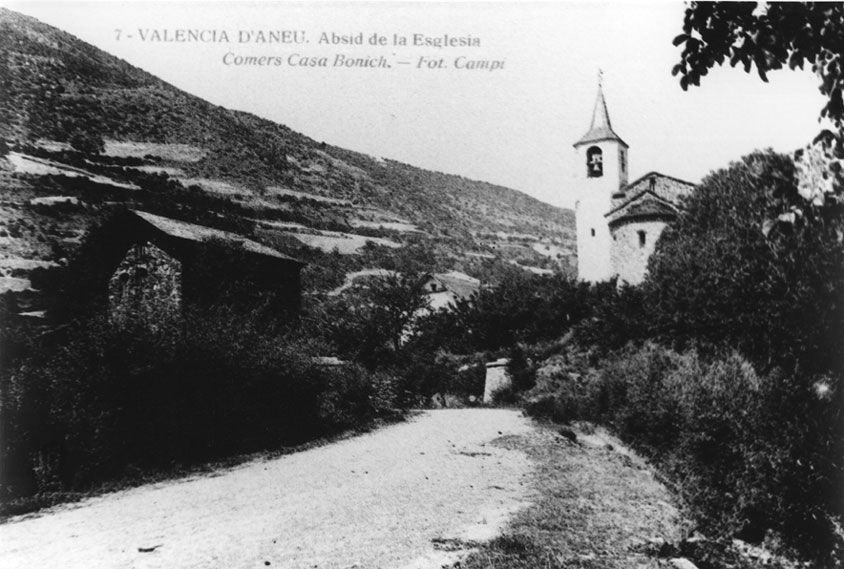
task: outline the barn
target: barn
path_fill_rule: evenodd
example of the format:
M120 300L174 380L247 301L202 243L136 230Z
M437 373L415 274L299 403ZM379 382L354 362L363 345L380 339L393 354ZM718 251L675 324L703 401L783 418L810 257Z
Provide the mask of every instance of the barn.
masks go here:
M138 210L125 210L113 216L91 234L76 264L76 275L81 275L86 300L107 308L111 319L123 319L141 315L152 317L156 314L182 314L189 310L225 306L247 310L260 308L282 319L295 316L301 304L301 273L304 263L236 233L174 219Z

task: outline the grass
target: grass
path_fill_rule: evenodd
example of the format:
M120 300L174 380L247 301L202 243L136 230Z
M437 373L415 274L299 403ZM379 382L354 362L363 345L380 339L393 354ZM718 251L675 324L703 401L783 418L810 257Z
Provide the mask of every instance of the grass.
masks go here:
M188 163L197 162L207 155L207 150L187 144L167 144L147 142L126 142L107 140L105 144L105 154L111 156L144 158L147 154L176 162L184 162Z
M480 546L460 563L460 569L506 569L563 568L606 569L653 568L664 566L665 561L647 553L652 542L677 542L687 530L687 524L670 493L656 478L646 463L607 436L587 435L584 430L578 430L578 442L573 442L558 434L553 425L541 425L534 435L500 438L495 444L526 451L536 465L532 484L535 495L532 505L518 514L501 536Z
M354 234L346 233L322 231L320 235L313 235L301 233L291 233L291 235L306 245L310 247L322 250L324 252L329 253L336 249L341 254L357 254L367 243L394 248L400 248L401 244L387 239L363 236Z

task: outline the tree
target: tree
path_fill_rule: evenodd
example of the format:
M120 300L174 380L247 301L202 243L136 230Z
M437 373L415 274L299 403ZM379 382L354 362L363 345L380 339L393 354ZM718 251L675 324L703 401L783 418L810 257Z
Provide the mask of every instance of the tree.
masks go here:
M536 343L558 339L577 323L591 315L596 291L586 283L579 282L560 274L548 276L533 275L520 269L506 271L504 278L494 286L483 286L469 298L457 299L453 306L433 313L421 323L417 345L425 345L430 352L443 347L455 354L509 348L519 343Z
M844 80L840 55L844 50L844 6L840 3L823 3L805 2L771 3L760 6L753 2L692 2L686 10L682 34L674 38L674 44L683 46L680 63L675 66L672 73L681 76L680 82L684 91L690 85L699 85L701 77L716 65L722 65L728 57L731 67L741 63L747 73L755 65L760 78L767 83L767 73L787 65L792 69L803 68L807 60L822 80L820 91L829 99L820 116L829 118L840 131L844 121L844 104L841 99Z
M828 192L819 192L817 188L804 188L790 205L792 214L778 220L791 223L801 218L808 200L816 208L823 207L834 210L833 215L840 215L844 194L844 179L841 172L841 160L844 156L844 62L840 59L844 49L844 3L789 2L785 3L725 2L691 2L685 13L683 32L674 39L674 46L682 46L681 61L672 69L672 74L680 76L681 87L685 90L691 85L700 85L700 80L711 69L728 61L734 67L741 63L747 73L755 66L760 78L767 82L767 72L787 67L803 69L807 61L821 80L819 90L828 99L819 116L830 121L833 130L823 129L815 140L825 154L824 167L830 170Z
M399 350L403 336L415 315L429 304L422 290L423 281L418 274L410 273L394 273L376 279L372 282L366 292L365 297L369 304L369 312L373 322L378 323L386 334L395 351Z
M708 175L685 203L685 209L676 222L663 233L649 262L649 274L643 284L647 313L657 335L679 342L703 342L735 348L760 366L779 365L791 371L798 365L804 370L817 373L844 369L844 348L839 340L844 336L844 250L839 236L844 228L842 221L807 216L806 222L766 234L772 204L795 199L798 192L794 162L789 157L768 151L753 153L727 168Z
M80 129L76 129L70 136L68 141L72 148L80 152L88 154L98 154L104 151L105 147L104 140L97 132L93 132Z
M310 315L305 318L304 326L316 337L321 337L336 350L341 357L354 360L371 369L390 364L402 347L402 341L416 315L428 304L421 287L423 282L418 275L396 273L392 275L370 279L365 288L357 287L342 296L313 307Z

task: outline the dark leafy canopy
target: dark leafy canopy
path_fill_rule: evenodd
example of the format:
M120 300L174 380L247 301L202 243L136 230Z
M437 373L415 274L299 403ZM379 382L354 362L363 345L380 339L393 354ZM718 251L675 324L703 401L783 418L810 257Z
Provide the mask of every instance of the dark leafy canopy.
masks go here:
M351 360L373 369L395 360L402 346L403 337L408 334L415 316L429 304L422 290L423 280L419 274L397 274L371 279L363 290L311 307L311 314L305 318L304 326L310 335L323 338L341 358Z
M509 272L495 287L483 287L469 299L459 300L453 308L436 312L420 323L417 344L427 344L430 349L442 347L456 353L470 353L475 351L496 350L512 346L520 342L534 343L558 339L571 327L590 315L599 293L587 284L575 281L561 274L546 276L531 275L520 269Z
M727 61L734 67L740 63L748 73L754 65L762 81L767 81L767 72L785 67L803 69L807 61L821 79L820 92L829 99L821 112L822 117L829 118L840 134L844 125L844 103L841 98L844 81L841 55L844 51L844 3L789 2L781 3L773 2L760 7L754 2L692 2L686 10L682 34L674 38L674 45L683 46L680 63L673 68L673 75L680 74L680 81L684 91L690 85L700 85L700 80L710 69Z
M649 275L643 286L655 332L662 337L691 342L698 341L734 347L761 366L780 365L790 370L798 363L804 370L818 372L841 370L844 363L844 347L840 341L844 334L844 247L841 242L842 220L808 215L805 223L765 235L764 229L772 202L797 193L794 164L789 157L770 152L757 152L707 177L685 203L685 210L676 223L663 234L649 263Z

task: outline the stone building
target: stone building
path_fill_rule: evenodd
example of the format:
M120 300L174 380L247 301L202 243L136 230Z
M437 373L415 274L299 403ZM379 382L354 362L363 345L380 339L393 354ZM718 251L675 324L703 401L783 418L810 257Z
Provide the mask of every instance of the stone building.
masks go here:
M436 310L443 308L453 308L459 300L467 300L480 289L480 281L466 274L456 271L451 271L447 273L426 274L423 278L422 289L428 300L429 309Z
M107 308L111 319L144 318L153 322L168 315L179 317L187 310L225 306L245 310L264 308L266 313L284 320L295 315L301 303L300 273L304 263L238 234L135 210L126 210L113 217L91 234L76 264L76 275L85 278L72 279L77 289L75 296L86 306Z
M582 167L576 175L577 185L576 219L577 231L578 277L582 280L594 282L608 280L616 275L620 281L636 285L644 279L648 260L663 229L676 218L680 207L680 200L694 189L693 184L654 171L628 184L629 158L629 146L612 128L605 99L600 84L589 130L574 146Z

